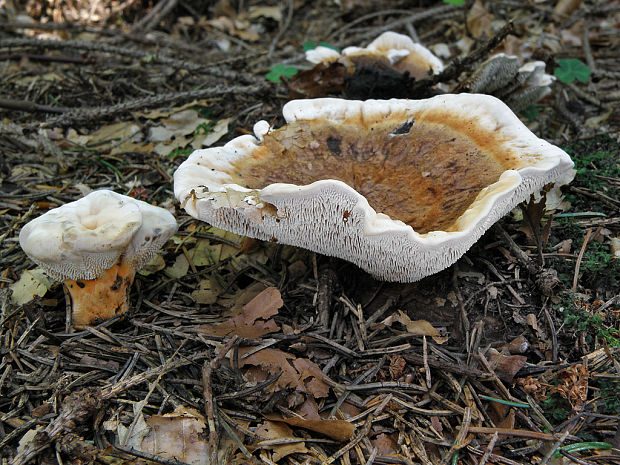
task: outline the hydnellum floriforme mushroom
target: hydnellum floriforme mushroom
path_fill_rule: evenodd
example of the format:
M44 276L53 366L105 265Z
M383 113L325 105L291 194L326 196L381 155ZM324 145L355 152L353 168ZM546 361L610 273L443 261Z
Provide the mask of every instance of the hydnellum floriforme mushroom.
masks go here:
M306 59L315 64L314 68L296 74L289 82L291 94L296 97L316 97L343 92L347 97L371 96L376 98L407 97L411 95L411 85L415 81L443 71L443 62L424 46L413 42L408 36L389 31L380 35L365 48L355 47L347 47L340 53L328 47L320 46L306 52Z
M283 111L287 124L279 129L271 129L266 121L257 122L254 129L256 136L243 135L221 147L195 151L179 168L174 176L175 196L191 215L218 227L252 237L300 246L320 253L345 258L382 279L405 282L414 281L439 271L454 263L491 225L521 202L550 183L563 183L571 178L573 163L564 151L538 138L497 98L478 94L439 95L425 100L350 101L337 99L297 100L285 104Z
M20 244L25 253L51 276L63 282L71 298L73 326L77 328L124 313L128 307L128 296L136 271L146 264L161 247L177 230L177 224L172 214L165 209L107 190L98 190L80 199L49 211L25 225L19 235Z
M306 59L312 63L327 63L340 60L346 57L350 60L361 63L365 60L375 59L384 60L392 66L394 70L401 72L408 72L414 79L420 79L434 73L440 73L443 69L443 62L425 47L416 43L408 36L390 31L386 31L364 48L352 46L344 48L341 54L329 47L319 46L306 52Z

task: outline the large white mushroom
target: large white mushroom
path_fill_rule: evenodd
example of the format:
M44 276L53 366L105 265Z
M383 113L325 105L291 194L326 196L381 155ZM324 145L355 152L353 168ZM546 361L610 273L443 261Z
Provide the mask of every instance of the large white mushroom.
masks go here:
M177 224L172 214L165 209L107 190L98 190L80 199L49 211L25 225L19 235L20 244L25 253L51 276L63 282L71 298L73 326L77 328L126 312L128 305L128 294L136 273L161 247L177 231Z
M215 226L252 237L300 246L318 252L347 259L380 278L404 282L414 281L439 271L454 263L496 221L545 185L570 180L573 163L564 151L537 137L498 98L477 94L439 95L425 100L383 100L353 101L334 99L296 100L285 104L283 111L287 124L275 131L263 120L254 127L256 136L246 135L236 138L222 147L195 151L174 174L174 194L189 214Z

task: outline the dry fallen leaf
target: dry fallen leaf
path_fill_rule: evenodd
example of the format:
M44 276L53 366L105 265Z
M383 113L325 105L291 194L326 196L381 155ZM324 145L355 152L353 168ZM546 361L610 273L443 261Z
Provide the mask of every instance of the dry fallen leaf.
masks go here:
M437 344L443 344L449 337L442 337L437 329L432 326L427 320L411 320L401 309L396 313L394 313L380 323L386 326L390 326L395 322L403 324L406 328L408 333L421 336L431 336Z
M514 377L520 369L524 367L527 360L527 356L517 355L504 355L500 353L488 354L489 363L495 372L496 372L500 379L509 383L512 383Z
M467 17L467 26L473 37L477 38L481 37L484 32L487 36L491 35L490 28L491 23L494 19L493 15L488 12L480 0L476 0L469 11Z
M295 437L292 430L285 424L270 421L266 421L258 427L255 432L265 441L273 440L300 439ZM264 446L273 451L273 460L276 462L288 455L295 453L308 453L309 451L306 447L304 442L294 442L286 444Z
M184 148L194 140L194 134L200 126L208 124L209 120L201 117L197 111L190 109L173 114L168 118L159 120L159 126L151 127L148 134L147 141L155 143L153 151L159 155L167 155L178 148Z
M188 273L189 269L189 263L187 259L184 254L179 254L176 258L174 264L165 268L164 273L170 277L178 279L184 276Z
M235 316L229 315L230 319L218 325L200 325L199 330L208 334L218 336L222 336L236 335L243 338L252 339L256 339L266 334L278 331L279 327L271 317L277 314L279 309L283 304L280 293L276 287L269 287L264 290L243 307L242 312Z
M103 151L123 140L134 143L140 142L143 138L140 126L130 121L124 121L104 126L88 134L80 135L74 130L68 131L67 136L68 140L77 144L85 146L91 146L96 145L98 150Z
M610 251L613 256L617 259L620 259L620 237L613 237L615 238L611 238L610 245Z
M298 417L284 418L278 415L266 415L265 417L273 421L283 422L293 426L299 427L320 433L333 439L339 441L346 441L352 438L355 431L355 426L347 421L343 420L308 420Z
M220 293L222 289L217 281L214 276L210 276L205 279L202 279L199 283L199 289L192 291L191 296L194 301L199 304L214 304L217 300Z
M323 380L325 376L314 362L306 359L297 359L292 355L277 349L266 348L244 358L245 354L255 349L251 347L239 348L240 367L247 365L253 365L265 370L271 375L280 374L279 378L272 386L272 388L293 388L301 392L309 393L317 397L325 397L328 392L328 386Z
M45 295L47 291L54 283L52 279L47 276L41 268L36 268L31 270L25 270L18 281L9 286L12 291L11 301L17 305L21 305L31 301L37 296L41 297Z
M280 6L252 6L248 8L247 15L248 19L254 19L261 16L263 17L270 18L278 22L282 21L282 10Z
M194 149L198 149L211 146L225 135L228 133L229 124L232 118L226 118L221 120L220 120L211 128L205 133L196 134L191 144Z
M162 270L166 267L165 261L160 254L155 254L147 264L143 268L138 271L139 274L143 276L148 276Z
M323 380L324 376L325 376L318 366L313 362L304 358L298 358L294 360L293 364L300 374L301 381L304 382L308 392L315 397L326 397L329 393L329 387Z
M209 447L207 438L203 433L205 426L205 419L199 412L193 409L179 406L173 412L163 415L153 415L146 422L150 429L149 433L143 438L140 447L141 451L171 460L175 460L194 465L209 465Z
M371 440L371 444L377 449L377 456L388 456L396 453L398 446L396 434L389 434L381 433ZM436 417L432 417L432 419L436 419Z

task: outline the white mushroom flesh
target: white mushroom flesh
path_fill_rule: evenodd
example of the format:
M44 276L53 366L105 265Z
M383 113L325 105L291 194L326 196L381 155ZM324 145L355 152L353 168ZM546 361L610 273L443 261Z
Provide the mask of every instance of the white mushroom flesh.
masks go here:
M261 141L251 136L238 137L223 147L196 151L175 172L175 195L190 214L214 225L240 234L299 246L352 261L378 277L396 281L413 281L441 270L453 263L499 218L547 184L566 178L573 165L567 153L533 135L501 100L485 95L460 94L439 96L426 100L350 101L335 99L300 100L290 102L283 108L287 126L261 134Z

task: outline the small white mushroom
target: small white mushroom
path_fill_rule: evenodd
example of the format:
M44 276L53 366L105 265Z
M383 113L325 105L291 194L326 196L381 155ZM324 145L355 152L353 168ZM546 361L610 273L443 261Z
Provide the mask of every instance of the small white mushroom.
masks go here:
M107 190L98 190L80 199L49 211L25 225L19 235L20 244L25 253L50 275L64 283L71 297L73 326L77 328L126 312L128 306L128 294L137 270L144 266L161 247L177 231L177 224L172 214L165 209Z
M417 79L427 77L429 73L436 74L443 70L443 62L425 47L415 42L408 36L389 31L376 38L365 48L351 46L345 48L339 53L328 47L320 46L306 52L306 59L312 63L329 63L342 59L345 64L349 60L355 60L374 57L386 59L395 70L402 73L408 71L411 76Z
M545 73L545 63L541 61L529 62L521 66L518 57L500 53L494 55L478 66L469 78L459 85L459 89L467 92L491 94L500 98L514 111L518 112L539 101L551 92L551 85L555 79L555 77Z
M517 205L548 184L567 180L574 164L565 152L532 134L506 105L494 97L476 94L439 95L427 100L385 100L351 101L331 98L291 101L284 106L285 127L260 132L260 139L246 134L221 147L195 151L174 174L174 195L191 215L218 227L251 237L304 247L314 251L343 258L386 280L410 282L440 271L455 262L491 225Z

